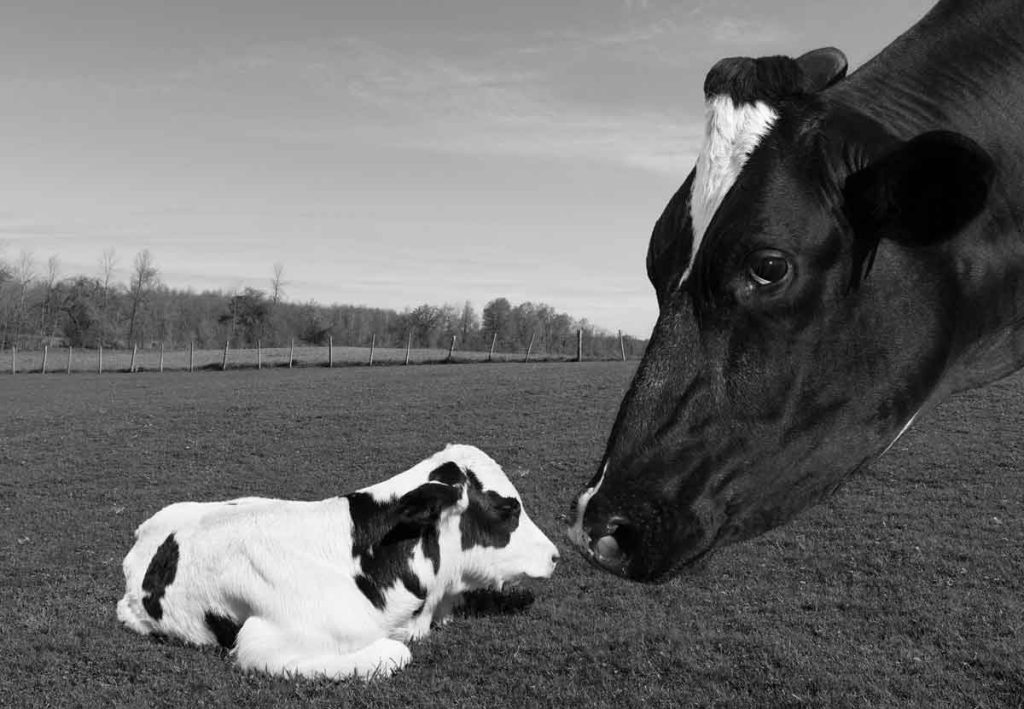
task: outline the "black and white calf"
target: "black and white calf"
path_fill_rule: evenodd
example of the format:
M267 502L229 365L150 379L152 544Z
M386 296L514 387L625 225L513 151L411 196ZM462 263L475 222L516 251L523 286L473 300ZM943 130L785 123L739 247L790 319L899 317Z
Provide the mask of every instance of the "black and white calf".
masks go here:
M443 620L467 590L498 587L522 577L548 578L559 560L556 547L526 515L517 491L495 461L474 446L451 445L394 478L347 495L311 502L248 497L222 502L181 502L164 508L137 528L135 544L123 562L127 590L117 607L117 618L139 633L168 636L199 645L218 643L231 649L240 667L275 674L324 675L330 678L389 676L412 659L406 642L425 636L433 623Z

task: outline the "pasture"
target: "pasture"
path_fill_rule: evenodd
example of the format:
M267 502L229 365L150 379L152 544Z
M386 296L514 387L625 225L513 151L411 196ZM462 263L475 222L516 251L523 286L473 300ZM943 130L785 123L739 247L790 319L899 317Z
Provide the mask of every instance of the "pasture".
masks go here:
M916 424L885 457L851 480L834 498L760 539L729 548L669 584L641 587L598 572L569 550L561 529L569 501L594 472L618 404L636 365L607 363L318 368L70 377L3 377L0 388L0 706L406 707L431 706L1024 706L1024 376L956 397ZM526 610L495 608L461 615L412 646L413 664L393 679L371 684L275 679L237 672L221 652L153 641L120 628L113 609L124 588L120 564L139 522L170 501L255 495L317 499L361 487L405 469L450 441L477 444L502 464L523 495L525 508L564 552L553 579L531 587L536 601Z

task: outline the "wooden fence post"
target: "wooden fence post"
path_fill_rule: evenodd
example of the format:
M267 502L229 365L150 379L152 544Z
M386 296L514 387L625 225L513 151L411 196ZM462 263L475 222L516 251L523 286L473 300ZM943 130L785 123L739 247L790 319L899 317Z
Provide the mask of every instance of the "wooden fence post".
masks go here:
M411 331L408 336L407 342L407 346L405 360L405 365L408 365L410 360L411 347L412 337Z
M98 360L97 373L102 375L103 367L103 349L102 344L98 344Z
M531 339L529 343L526 355L525 362L529 362L530 357L534 343L535 336L535 332L531 334Z
M375 332L371 336L371 343L369 356L369 360L368 364L372 366L374 357L375 345Z
M12 345L11 352L12 353L11 360L11 368L12 374L17 374L16 358L17 360L17 347Z
M487 361L490 362L492 361L497 338L497 332L495 331L493 335L492 340L489 351Z
M133 349L131 358L130 363L130 373L134 373L136 370L137 343L133 344Z
M328 351L329 356L328 361L328 367L333 369L333 336L329 336Z
M72 369L72 359L73 347L69 345L68 349L67 366L66 373L70 376Z
M623 335L621 330L618 331L619 337L621 356L622 361L625 362L626 360L626 356L624 346L624 342Z
M288 368L291 369L293 365L294 353L294 337L290 341L289 355L288 364Z
M189 350L189 355L188 370L190 373L194 371L194 341L190 339Z
M160 352L158 370L162 374L164 370L164 344L162 341L160 347Z
M262 353L261 340L257 339L257 366L258 370L262 370Z
M582 362L583 356L583 331L581 327L578 331L577 353L576 362Z
M449 352L447 357L446 362L451 362L453 355L456 343L456 335L453 334L452 337Z

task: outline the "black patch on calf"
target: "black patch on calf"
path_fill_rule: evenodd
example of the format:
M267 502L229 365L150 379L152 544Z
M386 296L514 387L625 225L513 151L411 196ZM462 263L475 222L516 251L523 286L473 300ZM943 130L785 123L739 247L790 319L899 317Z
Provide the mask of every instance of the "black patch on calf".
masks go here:
M207 626L214 635L219 645L224 648L229 649L234 647L241 625L231 618L226 616L219 615L208 611L205 615L205 622Z
M426 599L427 592L420 580L419 577L408 571L401 576L402 583L406 590L418 598L422 600Z
M161 605L161 598L165 595L166 589L175 579L179 556L179 548L172 532L158 548L150 562L142 581L142 589L146 596L142 599L142 604L147 613L155 620L161 620L163 613Z
M385 591L400 581L406 590L422 600L426 598L426 590L421 581L410 567L416 548L420 547L425 557L432 561L434 573L438 571L440 563L440 551L436 525L438 517L444 508L457 502L461 495L461 488L454 487L446 481L465 482L465 477L457 465L447 464L433 471L431 481L396 499L383 502L374 499L371 494L358 492L347 496L352 521L353 557L359 559L361 572L355 578L358 589L378 610L385 607Z
M505 497L494 491L484 491L480 481L472 471L467 470L466 474L469 481L469 506L460 519L460 528L463 550L476 546L493 547L504 547L508 545L512 534L518 526L521 507L520 502L513 497Z
M428 478L429 481L440 482L454 487L465 483L466 477L461 468L455 463L449 461L431 472Z

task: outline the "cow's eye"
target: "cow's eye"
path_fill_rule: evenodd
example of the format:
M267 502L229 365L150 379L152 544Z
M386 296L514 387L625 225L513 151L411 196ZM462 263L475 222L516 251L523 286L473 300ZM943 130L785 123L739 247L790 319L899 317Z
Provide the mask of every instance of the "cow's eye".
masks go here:
M782 252L771 249L762 249L751 253L747 259L747 271L750 278L756 285L763 286L777 283L786 278L790 271L790 264L787 258Z

